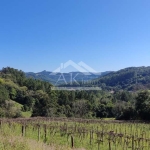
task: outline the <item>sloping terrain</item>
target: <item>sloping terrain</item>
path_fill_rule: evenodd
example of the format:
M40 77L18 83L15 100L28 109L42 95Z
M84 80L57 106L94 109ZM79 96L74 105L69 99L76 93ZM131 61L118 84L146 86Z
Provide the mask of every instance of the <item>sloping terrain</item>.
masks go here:
M117 71L118 72L113 72L106 75L97 79L96 81L97 85L102 87L104 89L122 89L126 90L125 89L130 91L131 90L148 89L150 88L150 67L129 67L131 68L127 68Z

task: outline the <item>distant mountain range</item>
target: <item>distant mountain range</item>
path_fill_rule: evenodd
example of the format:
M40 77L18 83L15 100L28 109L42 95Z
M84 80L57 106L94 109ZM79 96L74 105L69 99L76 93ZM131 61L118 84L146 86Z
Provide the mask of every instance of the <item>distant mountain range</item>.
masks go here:
M95 74L86 72L86 73L77 72L63 73L63 77L61 73L58 73L54 75L50 75L52 74L52 72L44 71L38 73L34 73L32 72L26 73L26 76L29 77L42 80L47 81L53 84L54 86L56 83L60 86L64 86L68 87L77 86L77 85L74 81L73 84L70 84L72 79L75 77L75 80L80 83L81 83L80 86L95 86L100 87L105 90L122 90L135 91L143 89L150 89L150 67L130 67L128 68L122 69L118 71L108 71L100 73ZM93 81L91 82L87 82L87 83L83 85L82 83L83 79L85 81ZM66 83L64 81L64 78L67 83L67 86ZM58 81L60 82L57 83L57 81Z
M54 85L67 84L65 83L76 82L74 81L80 82L84 80L85 81L93 80L106 75L112 72L110 71L108 71L100 73L83 72L77 72L61 73L55 73L47 71L44 70L44 71L36 73L31 72L27 72L26 75L26 77L31 78L38 79L50 82L51 83Z

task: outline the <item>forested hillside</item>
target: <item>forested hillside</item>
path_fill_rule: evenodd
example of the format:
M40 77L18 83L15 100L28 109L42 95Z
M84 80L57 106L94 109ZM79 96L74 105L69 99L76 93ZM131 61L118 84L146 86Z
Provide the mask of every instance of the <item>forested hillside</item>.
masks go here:
M50 89L52 85L49 83L43 81L31 79L32 78L26 78L24 73L21 71L17 71L19 70L11 68L7 67L9 68L3 68L0 73L0 106L1 104L0 114L1 116L16 117L21 116L21 111L25 112L29 111L33 111L34 113L34 107L37 103L40 104L41 102L41 107L45 105L46 106L48 106L48 100L52 93L51 93ZM18 105L16 104L20 104L22 105L21 109L16 109L15 105ZM53 104L52 100L51 102L51 106ZM46 112L41 112L41 114L45 113ZM14 101L18 103L13 103ZM43 111L45 111L44 108Z
M150 67L131 67L129 68L123 69L116 72L113 72L108 74L104 76L99 78L96 83L96 84L104 89L111 89L122 90L120 89L131 91L135 91L143 89L149 89L150 87Z
M45 71L43 71L38 73L28 72L26 73L26 77L30 78L37 79L49 82L53 84L54 85L67 84L64 81L64 80L59 80L60 78L62 79L62 74L60 73L53 74L53 72ZM73 79L71 78L75 78L76 81L79 82L83 80L86 80L87 81L95 79L103 76L111 72L112 71L107 71L105 72L99 73L83 72L75 72L63 73L63 78L64 76L65 81L68 83Z
M120 119L150 119L150 109L149 105L150 101L150 94L148 91L134 92L129 92L125 90L117 90L112 93L108 91L103 90L95 91L55 91L51 89L52 85L48 82L42 81L36 79L30 78L26 78L25 73L22 71L8 67L4 68L0 71L0 117L24 117L24 113L30 112L31 116L61 117L71 117L94 118L103 118L108 117ZM105 83L114 86L117 84L111 84L109 77L110 78L117 77L119 73L114 73L99 79L102 81L107 81L106 79L108 78L108 82ZM127 81L125 78L129 79L127 75L129 73L129 77L133 72L134 68L130 68L128 73L124 71L119 71L123 79ZM140 78L142 83L144 80L141 75L136 75L139 77L138 82ZM142 76L148 77L148 71ZM141 71L145 69L147 70L147 68L143 68ZM120 81L121 83L121 76ZM147 116L147 118L144 117Z
M126 90L132 92L134 92L140 90L145 90L150 89L150 67L129 67L131 68L126 68L121 70L112 72L108 72L108 73L104 75L99 77L99 78L92 80L88 82L79 82L79 84L75 83L75 82L72 84L68 83L67 85L65 84L60 85L58 86L74 87L78 86L85 87L99 87L103 89L101 90L111 91Z

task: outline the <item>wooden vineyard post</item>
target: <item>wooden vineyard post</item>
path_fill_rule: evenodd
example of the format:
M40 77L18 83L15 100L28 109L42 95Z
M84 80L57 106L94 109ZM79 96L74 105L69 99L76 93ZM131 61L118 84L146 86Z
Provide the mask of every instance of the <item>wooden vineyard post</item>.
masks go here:
M22 126L22 135L24 138L25 135L25 131L26 133L25 128L26 128L24 123Z
M24 136L24 126L22 124L22 136Z
M94 130L92 126L92 137L91 135L92 139L94 138L93 133L94 135Z
M38 141L40 141L40 124L38 127Z
M47 138L47 127L45 123L44 128L44 137L45 137L44 141L46 144Z
M2 121L0 121L0 128L2 128Z
M132 136L132 150L134 150L134 136Z
M103 146L104 136L103 130L101 134L102 138L102 144Z
M92 143L92 131L90 131L90 146Z
M71 148L74 148L74 139L72 135L71 138Z

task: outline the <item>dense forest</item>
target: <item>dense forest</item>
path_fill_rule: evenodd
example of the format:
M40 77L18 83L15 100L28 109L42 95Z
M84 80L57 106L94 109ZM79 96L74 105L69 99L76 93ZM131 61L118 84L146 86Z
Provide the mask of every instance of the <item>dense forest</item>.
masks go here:
M0 117L25 117L23 114L30 113L32 117L38 116L55 117L71 117L94 118L105 118L128 119L139 119L150 120L150 92L147 90L140 90L135 92L126 90L121 90L126 84L129 88L131 84L136 82L135 77L138 77L137 80L142 86L148 86L149 82L149 73L150 68L138 68L139 71L135 76L134 71L135 68L131 68L121 71L120 75L117 73L111 73L99 79L103 84L111 86L111 87L121 85L121 87L117 88L116 87L112 93L109 89L107 89L96 91L74 91L76 90L68 91L56 91L52 90L53 85L51 83L31 78L27 78L24 72L9 67L3 68L0 72ZM129 80L132 75L133 81ZM117 76L120 78L117 80Z
M150 88L150 67L129 67L131 68L126 68L118 71L116 72L112 72L103 77L101 77L96 81L98 81L98 85L103 87L103 89L114 89L118 90L121 89L131 91L135 91L143 89L143 90L148 89Z
M133 91L135 92L141 90L146 90L150 89L150 67L129 67L131 68L126 68L118 71L110 72L106 72L108 73L104 75L99 77L96 79L94 79L90 82L85 83L81 82L79 82L81 87L82 86L85 86L100 87L104 90L110 91L111 90L115 91L122 90L133 92ZM67 86L70 87L75 86L79 86L75 82L73 85L68 84ZM61 85L59 86L63 86L65 85Z

